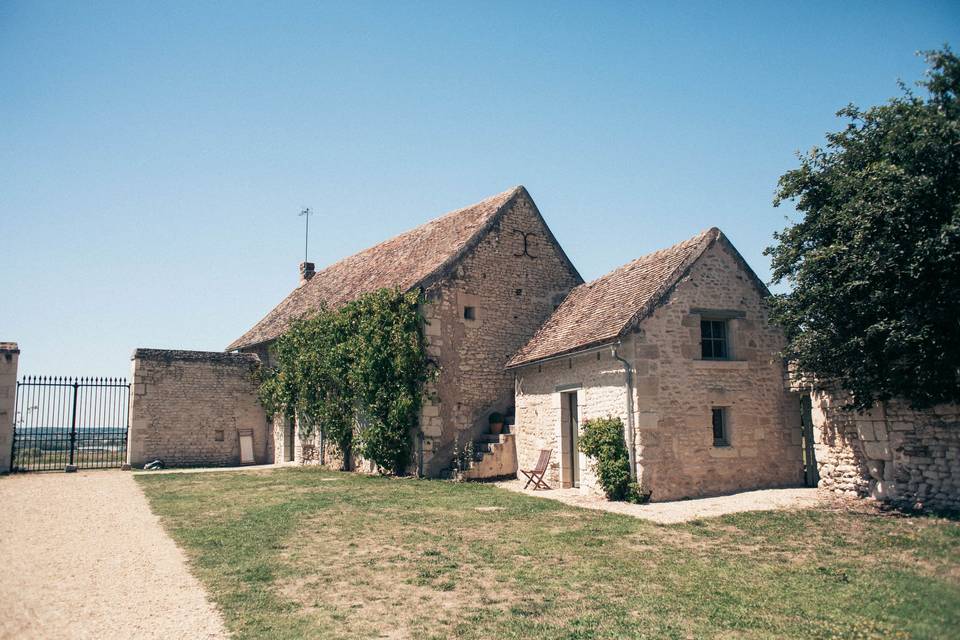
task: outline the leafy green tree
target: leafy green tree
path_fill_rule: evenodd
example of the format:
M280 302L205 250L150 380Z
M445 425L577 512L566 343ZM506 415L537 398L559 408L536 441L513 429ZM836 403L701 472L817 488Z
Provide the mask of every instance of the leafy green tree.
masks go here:
M960 102L960 61L949 48L924 54L930 69L919 84L925 96L918 96L901 83L902 95L865 111L851 105L837 113L849 121L844 130L827 135L826 149L815 148L800 157L800 167L781 176L774 205L790 199L803 219L773 236L776 243L765 251L772 257L773 281L791 284L790 292L772 298L772 317L785 328L788 341L786 355L802 372L836 384L852 393L854 407L864 409L879 401L901 396L919 408L946 401L960 401Z

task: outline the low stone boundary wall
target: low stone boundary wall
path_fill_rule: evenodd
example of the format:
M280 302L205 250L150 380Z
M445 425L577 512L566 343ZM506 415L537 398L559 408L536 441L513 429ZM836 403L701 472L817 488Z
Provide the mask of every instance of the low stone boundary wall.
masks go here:
M819 487L850 495L870 496L880 500L951 510L960 509L960 406L950 404L940 405L924 411L914 411L903 401L891 401L877 405L871 411L860 413L842 409L847 400L842 395L815 390L811 395L816 457L820 476Z
M257 399L257 383L253 375L260 362L255 354L148 349L137 349L132 356L132 378L128 448L128 462L136 468L154 459L162 459L169 467L240 465L239 430L253 431L254 458L257 464L273 463L273 429Z

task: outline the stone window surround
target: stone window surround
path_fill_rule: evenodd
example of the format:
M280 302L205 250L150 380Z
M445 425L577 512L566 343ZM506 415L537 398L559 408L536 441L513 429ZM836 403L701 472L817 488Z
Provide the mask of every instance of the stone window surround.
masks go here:
M479 295L471 294L461 291L457 291L457 304L459 307L459 315L460 321L469 327L480 327L482 323L481 302L483 301ZM472 318L469 314L472 308Z
M700 320L724 321L726 330L726 358L704 359L702 355L702 351L698 348L694 361L698 364L706 364L723 366L732 363L746 362L737 359L738 322L746 318L746 312L742 310L732 309L692 308L689 311L690 316L695 316L699 320L695 323L699 332Z
M732 446L731 441L729 423L729 407L725 406L711 406L711 424L713 428L713 447L718 447L727 448ZM722 436L719 440L716 436L715 426L713 422L718 414L719 411L720 422Z

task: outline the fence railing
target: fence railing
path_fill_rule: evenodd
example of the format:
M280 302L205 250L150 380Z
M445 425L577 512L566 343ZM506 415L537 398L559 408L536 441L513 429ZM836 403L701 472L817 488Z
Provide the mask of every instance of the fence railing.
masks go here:
M13 432L12 471L48 470L72 470L86 468L105 468L122 466L126 461L130 386L125 378L80 378L45 376L25 376L17 385Z

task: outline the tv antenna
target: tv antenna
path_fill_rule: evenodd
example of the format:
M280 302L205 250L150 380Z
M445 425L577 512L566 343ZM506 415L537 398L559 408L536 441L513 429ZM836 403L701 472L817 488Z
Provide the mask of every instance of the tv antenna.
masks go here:
M299 214L299 217L306 217L305 224L306 222L305 233L305 255L304 262L308 262L308 251L309 229L309 218L313 213L309 207L303 207Z

